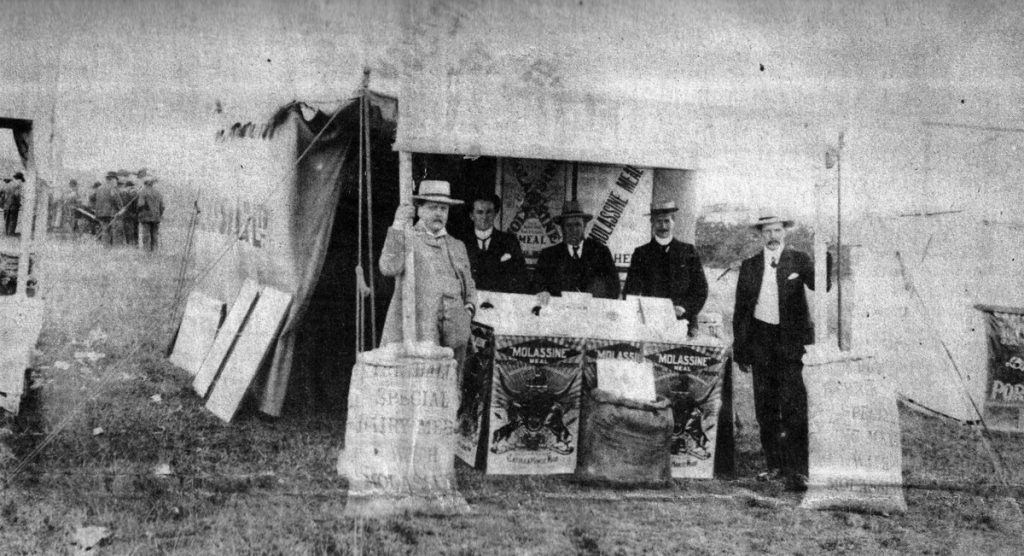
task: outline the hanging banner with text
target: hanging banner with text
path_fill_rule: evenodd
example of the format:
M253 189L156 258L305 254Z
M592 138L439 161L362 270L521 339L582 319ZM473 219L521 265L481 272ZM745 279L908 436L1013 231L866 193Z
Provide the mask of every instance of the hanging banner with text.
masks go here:
M624 166L581 164L578 168L576 197L584 210L594 216L589 225L587 237L608 246L621 273L628 270L631 255L634 249L650 240L650 224L646 214L651 202L653 186L653 169ZM499 194L503 200L500 228L517 235L529 266L535 264L540 250L561 241L561 231L554 221L554 217L560 214L564 200L572 197L571 184L572 162L517 159L503 159Z
M528 265L535 265L540 251L546 247L562 242L561 229L555 224L554 217L560 213L564 200L567 196L567 184L571 167L567 162L518 159L501 159L501 180L499 194L503 200L499 227L505 231L516 234Z
M979 306L984 311L987 322L988 344L988 372L984 414L985 421L990 429L1024 432L1024 314L1016 312L1005 312Z
M628 166L580 165L579 169L577 195L583 209L594 215L587 237L605 244L609 249L621 275L628 270L632 253L637 247L650 241L650 220L643 215L648 213L651 204L653 185L653 169Z

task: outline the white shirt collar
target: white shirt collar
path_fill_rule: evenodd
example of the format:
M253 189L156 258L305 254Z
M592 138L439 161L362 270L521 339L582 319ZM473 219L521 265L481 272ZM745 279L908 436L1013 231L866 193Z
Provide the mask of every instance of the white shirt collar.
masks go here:
M763 250L765 260L765 264L770 264L770 262L773 258L777 263L780 259L784 246L783 244L779 249L775 250L769 250L766 246Z
M663 239L655 235L656 236L652 236L654 241L658 244L663 247L668 246L671 242L673 238L671 235Z
M493 226L487 230L483 231L479 230L474 227L474 232L477 239L481 240L485 240L490 238L494 230Z
M575 247L579 256L583 256L582 255L583 240ZM567 242L565 244L570 255L573 255L574 251L574 246L573 246Z

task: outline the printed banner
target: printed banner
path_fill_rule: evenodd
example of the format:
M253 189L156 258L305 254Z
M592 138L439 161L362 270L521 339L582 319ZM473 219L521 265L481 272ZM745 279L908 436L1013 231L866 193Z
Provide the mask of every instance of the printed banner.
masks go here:
M644 345L644 357L654 364L657 394L671 401L675 424L672 441L671 456L673 478L713 478L715 449L717 438L717 427L722 400L722 384L725 367L725 345L691 345L652 343Z
M985 419L989 428L993 429L1015 431L1024 431L1024 315L1015 313L995 312L985 312L988 323L988 375L985 408Z
M571 338L521 337L498 337L495 344L495 359L492 383L488 433L489 447L486 470L490 474L567 474L575 471L577 457L579 414L582 383L583 340Z
M643 215L649 211L653 189L653 169L631 166L579 165L577 196L584 210L594 215L588 235L589 239L599 241L608 247L621 274L628 270L632 253L637 247L650 241L650 227L649 218Z
M560 214L567 190L570 165L566 162L523 159L501 159L501 181L499 194L503 200L499 226L502 230L516 234L528 265L535 265L540 251L546 247L562 242L561 229L554 223L554 217Z

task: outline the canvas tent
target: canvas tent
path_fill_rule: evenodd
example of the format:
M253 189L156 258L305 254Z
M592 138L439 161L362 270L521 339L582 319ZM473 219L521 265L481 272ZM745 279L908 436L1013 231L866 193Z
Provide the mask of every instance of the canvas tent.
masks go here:
M374 182L374 211L393 212L397 204L396 157L389 147L393 140L397 105L394 99L367 91L365 96L349 101L328 114L301 103L289 103L265 120L255 116L230 121L211 134L213 146L205 165L208 180L197 194L199 218L195 232L194 267L199 279L195 290L230 304L247 278L293 296L293 301L258 384L261 410L275 416L281 412L289 382L297 378L295 394L318 396L323 403L343 405L347 377L356 351L354 326L355 270L361 239L364 269L378 274L376 299L377 327L382 327L390 290L370 260L371 236L376 253L381 249L388 220L365 215L360 219L360 171L361 101L366 103L372 174ZM369 330L371 311L367 311L364 326Z

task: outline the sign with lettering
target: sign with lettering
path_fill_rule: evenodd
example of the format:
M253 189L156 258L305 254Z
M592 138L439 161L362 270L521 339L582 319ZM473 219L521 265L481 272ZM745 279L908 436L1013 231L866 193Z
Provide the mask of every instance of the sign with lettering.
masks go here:
M630 341L599 339L589 339L586 344L587 348L584 364L584 380L585 392L600 386L597 379L597 360L622 360L638 362L642 361L642 343L637 341Z
M870 369L868 360L860 359L805 366L803 375L808 397L809 468L808 489L800 506L810 509L836 509L882 513L905 512L906 504L902 489L902 460L899 415L893 389L886 379Z
M992 429L1020 432L1024 431L1024 314L1010 312L986 311L988 338L988 372L984 414L986 424Z
M722 389L725 370L725 345L713 338L705 337L706 342L689 344L649 343L644 345L643 357L654 365L656 390L659 396L669 400L673 411L674 426L671 449L672 478L714 478L715 447L717 442L719 415L722 403Z
M524 159L501 159L501 179L499 193L503 198L500 219L500 228L517 236L528 265L535 265L540 251L546 247L562 242L561 229L554 223L554 217L560 214L566 196L570 165L566 162Z
M352 515L391 513L405 509L447 510L456 507L461 498L455 489L454 463L456 440L456 414L458 399L456 363L454 359L399 359L390 364L370 362L362 354L353 369L346 428L345 446L338 459L338 472L349 480L348 514Z
M571 473L575 470L577 455L580 396L582 388L582 363L584 350L583 339L499 336L496 340L488 429L486 472L497 474L548 474Z
M629 269L631 254L637 247L651 240L649 217L644 216L650 209L653 189L653 169L631 166L579 165L577 196L584 210L594 215L587 239L599 241L608 247L621 274Z

